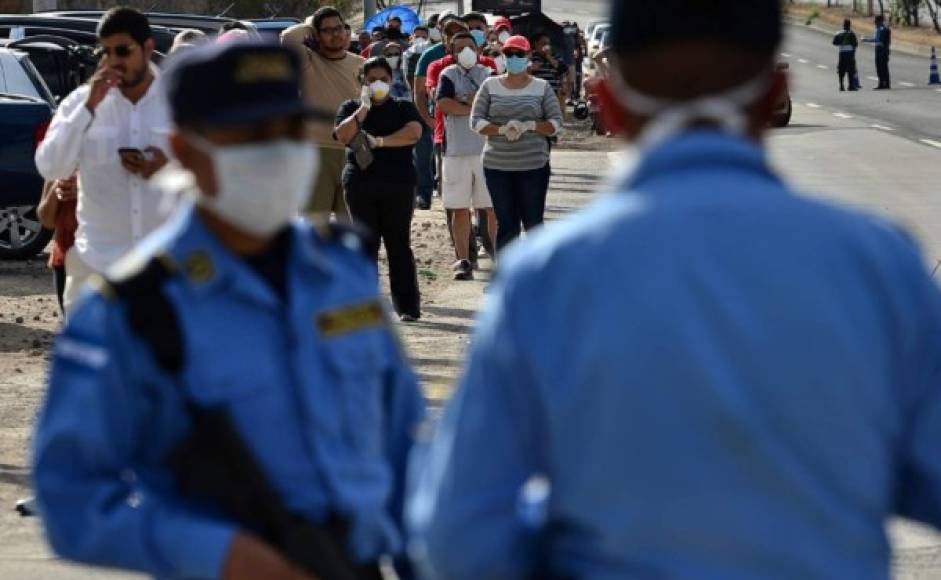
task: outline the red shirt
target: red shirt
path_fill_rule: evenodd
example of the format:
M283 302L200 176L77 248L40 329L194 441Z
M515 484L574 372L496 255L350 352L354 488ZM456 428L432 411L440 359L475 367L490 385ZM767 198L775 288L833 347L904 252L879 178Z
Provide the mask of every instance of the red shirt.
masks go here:
M52 251L49 260L48 267L57 267L65 265L65 254L74 244L75 233L79 224L76 216L77 200L59 202L56 216Z
M426 87L430 101L434 101L441 73L449 66L454 65L454 57L450 54L429 65L426 76ZM434 144L443 144L445 137L445 115L436 107L435 113ZM496 72L497 68L495 62L491 57L481 56L478 62Z

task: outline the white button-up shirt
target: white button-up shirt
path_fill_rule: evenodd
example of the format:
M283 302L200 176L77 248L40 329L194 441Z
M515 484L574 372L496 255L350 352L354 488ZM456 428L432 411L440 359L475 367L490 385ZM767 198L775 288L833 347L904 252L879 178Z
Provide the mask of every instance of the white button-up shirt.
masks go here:
M103 272L164 221L171 206L161 191L150 186L145 179L124 170L117 149L127 147L143 150L150 146L159 147L169 158L170 154L168 139L171 123L169 109L161 87L160 72L152 66L155 77L145 95L136 103L129 102L117 88L111 90L92 115L84 105L90 89L88 84L78 88L61 103L52 121L46 136L36 153L36 166L46 180L66 179L79 170L77 215L79 224L75 239L75 248L82 261L95 271Z

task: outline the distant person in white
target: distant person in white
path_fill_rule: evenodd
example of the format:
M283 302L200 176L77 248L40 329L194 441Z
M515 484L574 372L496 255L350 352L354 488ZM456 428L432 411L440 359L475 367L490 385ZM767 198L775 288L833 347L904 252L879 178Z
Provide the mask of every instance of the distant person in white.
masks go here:
M148 184L149 177L167 164L168 138L171 123L157 68L149 62L155 46L147 17L130 8L114 8L103 16L98 27L101 61L98 69L87 84L77 89L62 102L36 155L36 166L46 180L67 179L78 171L78 227L74 246L66 256L66 280L64 306L67 314L82 285L92 274L102 273L163 222L168 213L163 194Z

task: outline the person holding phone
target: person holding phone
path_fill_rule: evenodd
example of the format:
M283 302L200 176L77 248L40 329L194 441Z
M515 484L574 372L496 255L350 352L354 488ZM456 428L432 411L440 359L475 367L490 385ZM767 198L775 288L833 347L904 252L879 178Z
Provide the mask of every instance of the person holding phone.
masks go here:
M380 242L384 243L388 257L391 292L395 311L403 322L415 322L420 316L420 298L415 261L410 244L411 223L414 211L414 189L417 177L413 161L413 150L422 133L421 119L415 106L410 100L395 98L391 95L394 71L385 57L376 57L365 61L360 77L362 82L360 99L344 102L338 110L335 133L337 140L347 146L347 160L343 175L347 204L354 219L371 229L373 236L367 243L367 252L374 261L378 262Z
M67 314L85 281L94 273L103 273L164 221L169 210L162 192L148 183L151 176L167 164L168 138L171 126L169 111L162 95L161 75L150 59L154 51L154 42L147 17L132 8L113 8L102 17L97 30L99 67L88 83L77 89L60 104L45 138L37 150L35 159L38 170L47 181L68 180L77 172L78 222L74 245L65 255L66 277L63 301Z

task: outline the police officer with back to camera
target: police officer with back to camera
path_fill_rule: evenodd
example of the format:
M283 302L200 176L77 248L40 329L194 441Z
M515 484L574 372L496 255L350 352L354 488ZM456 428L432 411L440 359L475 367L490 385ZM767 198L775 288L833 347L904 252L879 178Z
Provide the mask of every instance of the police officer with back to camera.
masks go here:
M875 48L875 62L878 79L878 85L875 90L884 90L891 89L889 64L891 47L891 31L885 24L885 19L884 15L877 15L875 18L875 32L873 38L864 38L864 42L873 44Z
M173 60L165 77L175 128L170 137L173 154L192 175L194 199L85 296L56 343L47 398L35 433L34 482L48 540L59 555L88 564L137 570L164 578L379 578L379 558L401 554L400 512L405 458L424 407L414 375L403 358L380 303L375 269L361 252L356 234L338 227L314 229L295 217L307 200L317 167L316 151L304 138L304 119L312 114L300 98L300 65L296 54L282 47L241 41L193 48Z
M833 45L838 47L839 53L838 69L839 85L841 92L845 90L844 77L848 78L848 86L850 91L856 91L858 88L855 83L857 76L856 51L858 46L858 40L856 35L851 28L852 23L850 19L845 19L843 25L843 31L836 34L833 40Z
M783 29L780 0L621 0L613 3L611 76L602 93L609 126L633 142L636 161L610 195L602 196L583 212L507 250L479 321L467 371L443 417L407 509L414 545L409 548L430 577L457 580L484 578L887 579L892 561L884 523L896 514L941 528L941 296L911 239L887 223L798 194L775 174L762 144L770 119L786 90L786 76L775 68ZM593 274L604 264L603 284Z

